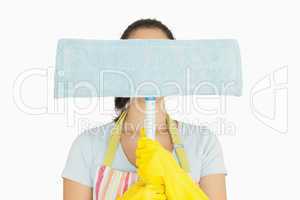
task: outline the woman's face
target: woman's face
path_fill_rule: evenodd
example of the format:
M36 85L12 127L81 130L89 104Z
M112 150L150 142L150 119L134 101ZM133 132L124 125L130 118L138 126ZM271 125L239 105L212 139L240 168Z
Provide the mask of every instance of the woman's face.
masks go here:
M140 28L134 31L129 34L129 38L127 39L169 39L165 33L161 30L157 28ZM157 97L156 99L156 103L160 103L161 100L163 100L163 97ZM144 101L144 98L134 98L138 101Z

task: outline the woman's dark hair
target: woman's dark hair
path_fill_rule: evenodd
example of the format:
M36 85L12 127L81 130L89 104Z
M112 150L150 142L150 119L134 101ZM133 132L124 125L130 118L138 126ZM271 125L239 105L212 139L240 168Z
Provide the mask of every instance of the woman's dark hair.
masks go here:
M159 29L165 33L168 39L174 40L175 39L172 33L168 27L161 22L155 19L142 19L138 20L129 25L123 33L121 37L121 39L127 39L129 38L131 33L141 28L154 28ZM121 111L120 114L126 108L126 104L129 102L130 98L124 97L115 97L114 104L115 102L115 110L117 111ZM119 119L120 115L114 119L115 122Z

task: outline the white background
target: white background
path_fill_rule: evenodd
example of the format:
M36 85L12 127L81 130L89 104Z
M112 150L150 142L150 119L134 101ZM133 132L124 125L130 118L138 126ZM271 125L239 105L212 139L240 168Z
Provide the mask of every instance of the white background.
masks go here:
M223 119L225 124L234 125L235 131L230 134L220 134L219 138L222 144L228 173L227 180L228 199L233 200L260 199L300 199L299 190L299 154L300 150L299 129L296 125L296 112L300 110L298 103L298 93L296 80L299 75L299 6L291 1L179 1L86 1L44 1L38 0L19 1L12 0L0 3L0 17L1 121L0 144L0 199L62 199L62 181L60 177L71 143L83 128L87 126L87 120L100 124L110 121L113 115L113 103L111 98L100 102L105 106L105 110L95 110L88 114L57 113L54 108L62 103L53 100L51 74L53 70L57 40L62 37L108 39L118 39L127 25L140 18L157 18L170 27L177 39L230 38L239 39L242 54L244 87L244 95L239 98L229 98L226 113L209 116L194 111L182 113L182 107L176 112L170 112L174 118L184 121L194 123L201 121ZM250 88L257 88L261 83L264 91L255 97L252 104L251 99L254 95ZM168 98L166 107L171 108L176 99ZM275 71L276 82L271 82ZM268 89L268 80L273 84ZM289 111L287 124L287 104ZM275 111L274 118L267 118L272 115ZM41 75L28 76L33 73ZM24 76L29 77L22 82ZM22 100L19 95L21 90Z

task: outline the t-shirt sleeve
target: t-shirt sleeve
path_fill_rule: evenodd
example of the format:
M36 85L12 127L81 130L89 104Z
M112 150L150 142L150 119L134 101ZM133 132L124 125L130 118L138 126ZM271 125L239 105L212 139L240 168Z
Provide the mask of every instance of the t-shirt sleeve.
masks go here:
M213 174L223 174L227 175L227 172L225 166L221 145L216 135L214 134L209 130L207 135L205 136L207 140L202 153L202 160L201 177Z
M72 144L71 148L70 148L67 160L64 168L62 173L62 177L79 183L86 186L91 187L92 187L91 171L92 155L92 150L90 138L88 134L83 133L77 137Z

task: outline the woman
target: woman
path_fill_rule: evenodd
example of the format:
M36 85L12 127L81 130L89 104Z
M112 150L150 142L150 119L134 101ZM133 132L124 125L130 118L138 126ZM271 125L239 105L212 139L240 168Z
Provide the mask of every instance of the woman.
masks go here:
M68 159L62 175L64 183L64 200L114 199L118 195L123 194L136 180L136 161L135 152L140 128L143 127L145 104L144 98L123 98L115 97L115 108L120 114L114 121L99 127L87 131L79 136L74 142L70 151ZM176 158L174 143L170 134L170 125L167 123L168 119L176 123L176 133L179 133L189 164L192 178L195 180L211 200L226 200L225 178L226 170L225 170L221 147L216 137L206 128L170 119L165 109L164 98L161 97L156 100L156 139L164 148L173 153ZM149 19L136 21L128 27L120 39L174 39L172 32L163 24L157 20ZM114 151L113 156L107 157L107 150L110 144L110 137L112 128L119 124L121 128L121 133ZM105 165L110 167L105 169ZM176 159L180 161L181 157ZM120 174L118 178L116 174ZM120 117L122 113L122 120Z

